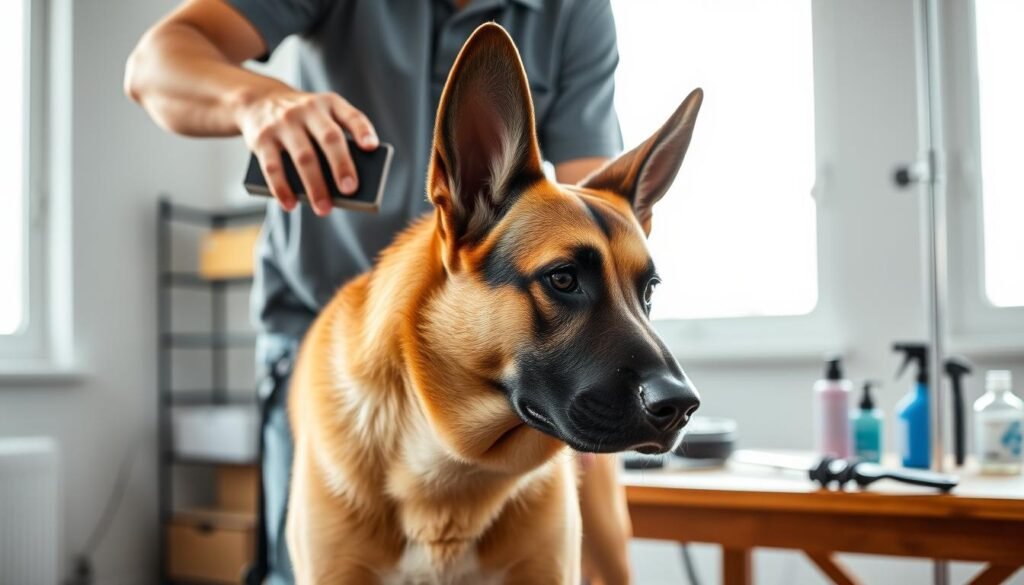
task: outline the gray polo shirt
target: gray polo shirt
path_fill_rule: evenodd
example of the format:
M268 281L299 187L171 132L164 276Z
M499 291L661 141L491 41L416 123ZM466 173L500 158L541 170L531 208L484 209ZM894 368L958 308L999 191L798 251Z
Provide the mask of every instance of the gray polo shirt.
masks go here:
M608 0L473 0L464 8L456 11L451 0L229 0L261 33L271 53L288 35L300 35L299 86L306 91L337 91L370 118L381 140L394 144L395 154L379 214L335 209L327 218L317 218L305 204L289 214L270 202L258 255L252 308L264 331L299 338L341 285L370 267L378 253L412 220L429 210L425 186L436 107L448 73L462 44L479 24L494 20L509 30L521 53L533 95L540 145L545 158L554 164L578 158L616 155L621 149L621 138L613 107L613 74L618 61L614 24Z

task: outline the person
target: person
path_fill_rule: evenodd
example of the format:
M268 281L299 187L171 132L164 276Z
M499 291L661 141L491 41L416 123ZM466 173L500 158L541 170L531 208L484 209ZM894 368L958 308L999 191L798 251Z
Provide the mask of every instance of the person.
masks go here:
M608 0L187 0L147 31L129 57L124 89L163 129L186 136L241 136L257 158L278 205L269 205L258 251L252 306L260 327L256 359L267 374L264 387L263 474L268 582L275 585L293 582L283 535L292 442L284 406L291 360L305 330L341 284L370 267L375 257L407 223L429 210L424 188L436 107L451 65L464 41L478 25L491 20L504 25L518 45L530 81L540 145L559 182L576 183L622 149L621 138L613 107L614 73L618 60L614 23ZM610 456L588 457L579 487L584 530L584 572L593 583L629 582L627 544L630 528L623 489L617 486L615 460ZM347 133L361 149L373 150L383 141L394 144L395 151L381 209L377 214L332 210L325 181L334 181L343 194L351 194L359 183L345 139ZM299 36L299 76L297 88L242 67L247 60L266 60L287 36ZM295 161L309 204L299 205L282 172L282 150ZM323 176L312 144L325 151L331 172Z

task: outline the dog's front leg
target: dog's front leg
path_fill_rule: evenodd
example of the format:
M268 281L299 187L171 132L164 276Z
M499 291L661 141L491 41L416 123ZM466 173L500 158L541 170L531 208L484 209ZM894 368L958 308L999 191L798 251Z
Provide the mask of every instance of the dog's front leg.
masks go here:
M570 513L562 535L548 548L542 553L532 555L511 567L506 574L504 585L534 585L538 584L569 585L578 585L581 581L581 543L578 513Z
M535 585L539 584L566 585L578 585L581 581L581 577L578 563L573 564L569 559L554 559L550 558L544 559L534 559L518 565L507 573L503 585Z
M506 572L505 585L534 585L538 584L567 585L577 585L582 581L580 548L581 544L578 515L571 514L572 518L566 518L570 525L565 526L564 534L542 552L538 551L514 565Z
M507 506L492 528L495 540L486 554L494 567L504 567L504 585L578 585L581 580L581 525L577 492L575 463L571 457L562 457L553 463L550 476L536 478L538 485L522 490L515 503Z
M360 515L324 485L321 473L300 440L296 444L295 456L286 530L286 536L293 567L296 585L331 585L372 584L380 582L378 569L387 567L395 562L388 546L375 538L370 525L353 521Z

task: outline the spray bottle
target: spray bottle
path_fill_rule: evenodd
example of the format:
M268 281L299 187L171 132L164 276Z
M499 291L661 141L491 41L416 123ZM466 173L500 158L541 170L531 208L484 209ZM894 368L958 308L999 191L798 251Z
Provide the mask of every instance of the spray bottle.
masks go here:
M955 463L958 467L963 466L965 462L966 447L965 428L965 415L963 378L972 372L971 364L965 358L953 356L948 358L945 363L945 372L950 379L951 395L953 403L953 428Z
M898 402L896 419L897 423L896 436L904 467L926 469L930 466L930 452L931 448L928 361L928 347L921 343L894 343L893 350L901 353L905 356L896 376L900 377L911 362L918 369L913 389Z

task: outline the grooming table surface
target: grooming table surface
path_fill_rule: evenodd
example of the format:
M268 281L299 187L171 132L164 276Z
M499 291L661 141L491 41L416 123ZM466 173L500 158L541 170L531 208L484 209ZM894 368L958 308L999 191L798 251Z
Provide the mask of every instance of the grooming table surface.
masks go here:
M986 562L990 564L971 582L981 584L1003 582L1024 564L1024 476L998 477L977 475L972 466L958 472L962 483L950 494L883 480L865 490L831 491L820 489L803 474L733 462L721 468L674 468L624 471L623 475L636 537L722 544L723 548L723 575L726 585L751 583L750 551L757 547L797 549L803 551L834 583L859 583L834 557L834 551Z

